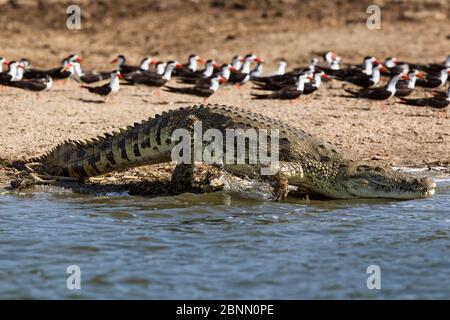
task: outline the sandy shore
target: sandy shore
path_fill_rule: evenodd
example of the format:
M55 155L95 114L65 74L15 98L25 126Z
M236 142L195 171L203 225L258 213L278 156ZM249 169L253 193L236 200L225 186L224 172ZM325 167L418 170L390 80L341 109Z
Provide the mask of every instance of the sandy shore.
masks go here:
M47 28L41 33L31 32L24 26L8 28L0 37L3 44L1 55L13 59L25 56L38 66L55 66L61 58L71 52L78 52L83 56L85 68L110 69L108 62L116 53L125 53L133 63L143 56L156 51L161 59L177 58L183 61L193 51L206 58L214 58L219 62L226 62L236 53L244 54L251 51L267 59L266 72L272 72L275 58L283 56L289 61L290 67L305 65L314 52L332 49L338 52L346 62L358 62L366 55L374 55L382 59L393 54L406 61L440 61L448 55L450 27L448 21L428 19L412 22L385 22L381 30L368 30L364 23L315 26L301 29L302 24L294 20L266 19L254 24L253 29L243 20L236 25L237 37L230 40L224 40L233 30L226 19L226 15L217 15L211 30L200 39L197 31L190 33L188 29L180 29L175 34L173 25L163 27L144 42L139 32L133 42L134 29L144 26L144 17L136 17L135 24L119 21L121 28L117 35L112 31L70 31ZM245 108L283 120L337 146L340 150L356 153L359 157L392 165L406 165L419 166L435 164L448 166L450 162L450 124L448 112L440 116L433 110L403 106L391 98L382 109L380 103L341 97L344 88L351 85L333 81L324 84L320 91L295 103L275 101L255 101L250 99L251 84L238 89L227 85L217 94L209 99L210 103L228 104ZM0 132L0 145L1 181L5 184L5 164L16 159L40 154L66 139L86 139L145 119L163 111L201 102L198 98L163 92L159 98L149 87L123 87L114 101L103 104L100 99L79 88L79 84L70 81L66 83L57 82L51 90L40 95L6 87L0 88L0 117L2 121ZM190 27L199 21L182 17L177 20ZM430 95L428 91L418 90L413 97ZM13 42L10 37L15 32L22 34L19 40ZM129 31L128 41L122 34ZM167 13L162 12L160 19Z

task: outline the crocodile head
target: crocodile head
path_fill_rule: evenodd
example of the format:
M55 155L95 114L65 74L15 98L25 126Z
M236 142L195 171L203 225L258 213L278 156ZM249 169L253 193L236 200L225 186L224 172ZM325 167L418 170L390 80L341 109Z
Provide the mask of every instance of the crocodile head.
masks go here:
M340 172L336 177L339 182L336 181L339 188L336 197L341 198L355 197L366 198L382 198L405 199L424 198L434 196L436 185L431 178L417 178L405 173L398 172L386 167L374 166L355 163L348 165L342 165Z

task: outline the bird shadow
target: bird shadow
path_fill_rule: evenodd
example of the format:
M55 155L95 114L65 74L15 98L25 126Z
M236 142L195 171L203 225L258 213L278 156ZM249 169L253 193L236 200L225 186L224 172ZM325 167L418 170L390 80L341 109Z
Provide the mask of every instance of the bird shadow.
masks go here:
M165 101L153 102L151 101L146 99L142 99L142 101L147 103L151 103L155 105L161 105L178 104L187 104L191 102L189 101Z
M55 92L59 92L57 93L65 92L69 92L72 90L66 89L53 89L50 91Z
M347 98L358 99L358 97L356 96L341 94L342 95L337 95L337 97Z
M97 104L103 104L106 102L103 100L98 100L88 99L80 98L76 100L80 101L84 103Z
M132 97L136 97L141 98L150 97L153 95L149 94L131 94L126 96Z

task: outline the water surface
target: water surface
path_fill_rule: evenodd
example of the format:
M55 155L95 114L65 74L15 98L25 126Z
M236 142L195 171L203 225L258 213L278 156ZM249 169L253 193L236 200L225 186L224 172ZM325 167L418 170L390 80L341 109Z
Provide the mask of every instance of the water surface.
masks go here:
M77 194L60 189L43 188L31 194L0 196L0 298L36 298L55 299L60 298L129 299L133 298L156 299L178 298L191 299L233 298L237 299L362 298L450 298L450 178L440 178L437 193L432 199L405 201L379 200L327 201L304 201L293 198L281 203L241 197L224 193L201 195L185 194L178 196L150 198L115 194L97 196ZM66 267L77 264L81 270L81 290L66 289ZM381 290L369 290L366 285L368 265L378 265L381 270Z

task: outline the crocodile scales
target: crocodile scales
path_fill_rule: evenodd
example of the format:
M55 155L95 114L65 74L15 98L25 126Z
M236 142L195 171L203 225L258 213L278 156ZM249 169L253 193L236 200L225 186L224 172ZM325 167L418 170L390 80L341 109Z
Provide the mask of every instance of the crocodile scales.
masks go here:
M83 142L69 140L57 146L43 156L30 159L29 162L37 163L41 171L53 176L74 177L82 179L139 166L167 162L171 161L171 151L176 142L170 139L174 130L182 128L191 130L193 121L201 121L203 131L213 128L223 132L227 129L279 129L279 170L275 175L264 177L274 184L275 199L282 199L288 195L288 185L293 185L323 196L333 198L379 197L406 199L428 197L434 194L436 185L430 178L417 178L408 174L398 172L386 167L369 165L346 157L329 144L325 143L305 132L280 121L240 108L229 106L208 104L190 106L166 112L115 133L108 134ZM193 165L180 164L176 166L172 179L172 183L177 191L186 190L192 182ZM257 178L256 170L261 164L250 165L224 164L224 170L235 175Z

